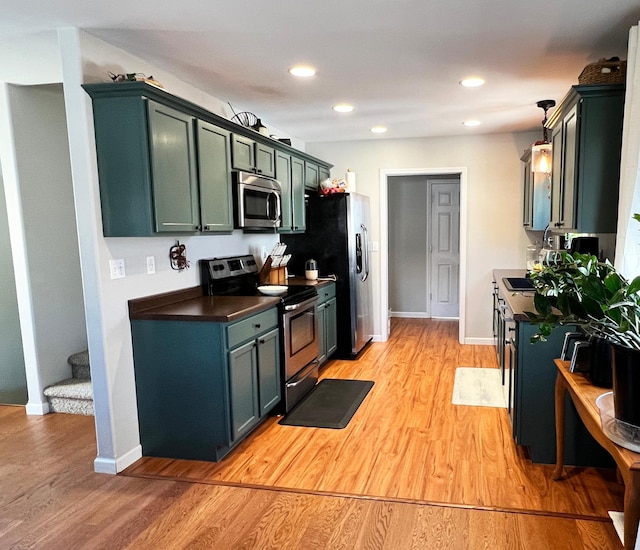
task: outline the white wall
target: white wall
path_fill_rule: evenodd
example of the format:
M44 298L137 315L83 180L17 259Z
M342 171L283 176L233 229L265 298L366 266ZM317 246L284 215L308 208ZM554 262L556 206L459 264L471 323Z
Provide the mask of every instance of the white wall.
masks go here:
M627 84L626 88L620 184L620 194L616 251L616 266L628 279L640 275L640 223L631 218L634 213L640 213L640 26L635 26L630 29L627 62Z
M522 189L520 157L525 149L539 138L539 131L518 134L476 135L441 138L388 139L346 142L307 143L307 152L335 164L331 177L342 177L348 167L356 171L356 192L368 195L371 199L372 217L372 240L380 242L380 170L406 170L436 173L444 167L465 167L467 171L467 191L468 213L466 238L467 245L466 276L464 283L466 310L464 332L467 341L489 340L491 336L491 282L493 269L525 268L528 239L522 227ZM374 334L382 334L382 323L386 321L386 312L381 312L380 256L373 252Z
M27 404L27 387L18 312L18 306L9 230L3 180L0 172L0 250L3 260L0 264L0 325L2 329L0 333L0 394L0 403L7 404Z
M389 178L388 223L388 262L389 266L388 287L388 307L392 313L401 316L426 316L428 310L427 297L428 283L427 262L427 239L428 231L427 220L431 219L427 209L429 188L426 175L422 176L393 176Z
M62 85L21 86L7 85L2 89L5 107L2 122L2 164L15 271L16 286L29 394L28 412L40 415L49 409L42 391L46 386L71 376L71 370L66 361L69 355L86 349L83 301L75 224L75 212L72 193Z
M112 473L122 470L140 457L131 336L127 305L128 299L199 285L198 258L248 253L259 256L262 245L270 249L278 239L276 235L245 235L237 230L231 235L214 235L180 238L180 242L186 245L192 268L182 272L171 270L168 259L169 250L175 243L174 237L132 238L104 238L102 234L98 181L91 100L81 87L82 83L108 80L107 72L141 72L152 75L163 83L166 90L224 116L224 104L216 98L172 78L142 60L76 29L64 29L59 32L71 157L74 192L77 210L80 251L87 312L87 328L93 380L98 449L95 467L97 471ZM127 277L111 281L109 274L109 259L125 259ZM156 271L155 275L146 275L145 256L155 255Z

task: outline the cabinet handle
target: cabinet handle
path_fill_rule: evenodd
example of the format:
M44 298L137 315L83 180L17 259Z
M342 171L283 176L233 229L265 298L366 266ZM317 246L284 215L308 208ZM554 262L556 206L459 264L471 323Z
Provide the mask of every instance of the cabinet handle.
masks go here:
M261 328L261 324L257 323L255 325L254 323L254 327L255 329L259 329Z
M260 339L259 342L259 344L265 344L265 340L264 339Z
M209 231L210 229L209 225L205 225L204 227L203 225L203 230L205 231Z

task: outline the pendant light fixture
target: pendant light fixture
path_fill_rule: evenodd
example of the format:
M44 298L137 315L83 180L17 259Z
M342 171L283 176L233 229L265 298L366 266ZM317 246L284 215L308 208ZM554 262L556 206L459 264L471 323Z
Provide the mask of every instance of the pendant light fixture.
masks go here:
M548 109L556 105L555 100L542 100L537 102L537 106L544 110L544 118L542 122L543 130L543 140L535 143L532 147L531 168L532 172L544 173L550 175L552 168L552 146L548 138L548 130L546 126Z

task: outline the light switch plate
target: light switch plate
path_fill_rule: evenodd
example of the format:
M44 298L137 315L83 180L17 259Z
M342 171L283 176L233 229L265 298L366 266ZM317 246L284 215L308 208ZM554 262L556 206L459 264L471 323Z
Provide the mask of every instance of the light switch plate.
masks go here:
M109 261L110 269L110 273L111 279L117 279L126 277L125 266L124 259L113 259Z

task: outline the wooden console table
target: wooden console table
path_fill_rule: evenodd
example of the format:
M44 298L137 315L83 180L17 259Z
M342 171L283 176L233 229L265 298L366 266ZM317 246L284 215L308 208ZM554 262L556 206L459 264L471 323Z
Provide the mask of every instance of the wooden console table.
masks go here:
M602 430L599 410L595 402L597 397L609 390L595 386L582 374L569 372L569 361L555 360L558 371L555 388L556 450L556 464L553 474L553 479L559 479L563 474L564 448L564 393L568 391L577 411L585 426L597 442L608 451L615 461L625 485L624 502L624 550L633 550L640 517L640 454L626 449L618 445L609 439Z

